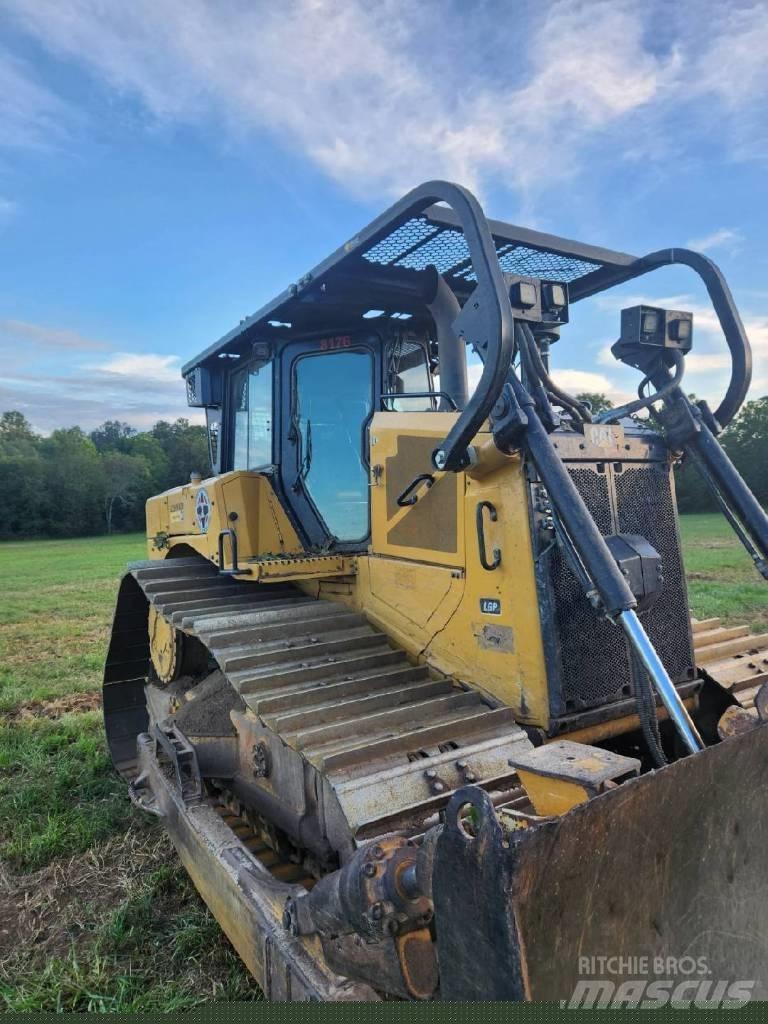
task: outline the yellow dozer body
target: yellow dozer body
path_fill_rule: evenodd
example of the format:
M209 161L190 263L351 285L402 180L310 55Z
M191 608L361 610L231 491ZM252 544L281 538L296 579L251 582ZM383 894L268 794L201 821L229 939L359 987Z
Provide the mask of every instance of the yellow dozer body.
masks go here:
M712 998L757 997L768 980L762 870L767 638L690 619L677 524L672 466L684 456L698 465L761 572L766 573L767 519L715 441L747 393L750 350L729 294L714 264L682 249L640 259L487 220L467 190L438 181L416 189L304 278L184 368L189 404L206 409L213 474L153 498L147 504L148 560L131 566L121 585L105 675L104 704L109 747L135 804L162 819L197 887L268 997L275 999L581 999L590 1005L615 982L607 957L622 957L639 985L691 957L725 985ZM551 381L548 357L577 300L676 260L704 276L733 355L734 372L722 407L693 406L679 387L693 329L690 313L639 307L624 311L615 355L643 372L648 391L630 406L598 416ZM483 370L472 396L467 384L471 349Z

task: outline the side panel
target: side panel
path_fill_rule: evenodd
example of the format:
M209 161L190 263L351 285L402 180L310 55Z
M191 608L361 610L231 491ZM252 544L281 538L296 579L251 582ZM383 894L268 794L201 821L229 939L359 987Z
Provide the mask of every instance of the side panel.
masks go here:
M358 605L412 654L424 657L431 666L464 682L471 683L513 709L520 721L545 726L549 719L548 689L531 540L527 486L520 460L513 459L481 480L470 479L464 473L441 476L414 506L398 507L395 499L415 476L430 471L430 454L455 418L453 414L377 414L371 428L373 540L370 558L360 558ZM477 525L478 508L482 506L485 564L492 565L494 550L501 554L497 568L483 567ZM478 443L488 440L488 434L480 433Z
M372 549L376 554L463 568L465 563L463 512L464 474L437 474L435 484L422 495L415 505L399 507L397 498L418 475L434 473L431 454L457 421L457 413L379 413L374 416L370 431Z
M221 530L232 529L237 534L239 561L267 554L297 554L303 551L302 544L281 506L268 477L263 474L247 471L235 471L194 484L183 485L147 501L147 541L149 558L163 558L175 547L182 545L193 549L214 563L218 562L218 538ZM229 560L229 545L225 544L225 557Z

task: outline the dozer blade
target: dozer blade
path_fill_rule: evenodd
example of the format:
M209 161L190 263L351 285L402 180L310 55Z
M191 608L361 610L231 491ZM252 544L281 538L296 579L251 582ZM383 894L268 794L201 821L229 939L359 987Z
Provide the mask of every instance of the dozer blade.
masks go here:
M455 793L447 810L446 825L437 842L433 881L442 998L457 1000L556 1000L593 1006L633 977L641 983L661 980L712 982L710 988L686 988L686 998L723 998L724 983L754 999L765 999L768 994L768 874L765 863L768 844L768 727L761 724L749 732L623 784L558 817L506 832L485 793L473 786ZM458 813L469 804L475 813Z

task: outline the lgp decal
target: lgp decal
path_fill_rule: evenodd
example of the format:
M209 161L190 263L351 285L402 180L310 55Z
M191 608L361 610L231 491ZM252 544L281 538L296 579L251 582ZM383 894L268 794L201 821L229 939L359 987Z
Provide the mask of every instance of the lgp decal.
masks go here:
M497 599L487 598L480 598L480 610L482 614L501 615L501 601Z
M210 519L211 503L205 488L201 488L197 493L195 507L196 520L202 533L206 533L208 529Z

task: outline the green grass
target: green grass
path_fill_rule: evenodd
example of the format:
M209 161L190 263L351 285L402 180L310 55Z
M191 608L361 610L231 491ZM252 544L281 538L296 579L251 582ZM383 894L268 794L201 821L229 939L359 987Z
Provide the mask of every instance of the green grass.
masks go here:
M211 1000L259 999L260 993L183 872L171 845L155 822L132 809L121 781L113 773L105 747L100 710L79 710L96 704L118 581L127 562L147 557L142 535L104 538L0 544L0 860L0 1010L137 1012L185 1010ZM15 919L16 931L2 932Z
M757 572L752 562L724 519L717 514L687 515L681 518L681 532L691 608L697 618L720 617L724 624L750 623L755 631L768 631L768 588Z
M100 688L105 644L116 597L117 583L126 563L146 557L145 538L141 535L83 539L10 543L0 544L0 711L12 709L22 702L43 701L75 692L93 691Z
M15 871L27 871L44 866L53 858L81 852L120 829L126 829L132 817L131 805L126 801L124 786L111 772L102 737L103 725L99 711L82 714L68 714L56 721L34 718L0 725L0 856Z
M109 866L118 873L117 886L123 897L111 908L98 901L76 908L64 906L59 928L70 931L68 947L61 940L44 958L15 953L0 968L0 1008L8 1012L31 1011L164 1012L187 1010L207 1000L242 1001L259 999L260 993L221 934L220 929L181 872L169 843L144 841L151 850L139 869L125 873L125 865L112 861Z
M211 1000L257 999L260 994L186 877L170 844L156 823L133 811L109 763L96 701L119 577L128 561L145 558L144 537L137 536L0 544L0 891L0 1010L61 1010L126 1012L181 1011ZM716 515L684 516L681 525L692 612L699 618L716 617L768 630L768 590L725 523ZM4 936L3 929L16 920L16 927Z

